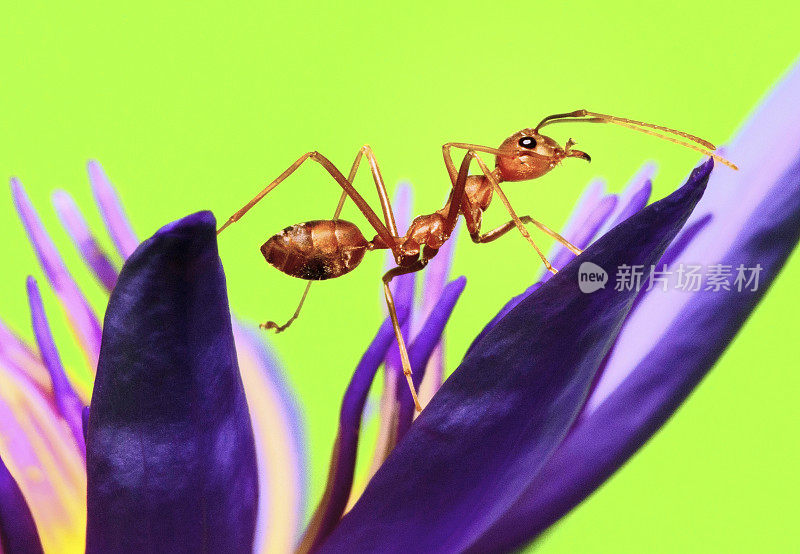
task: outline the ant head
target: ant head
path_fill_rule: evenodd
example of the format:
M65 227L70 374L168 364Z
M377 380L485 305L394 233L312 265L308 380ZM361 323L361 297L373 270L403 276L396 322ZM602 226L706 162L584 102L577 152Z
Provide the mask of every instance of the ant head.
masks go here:
M564 159L569 157L573 157L591 161L590 156L584 152L571 148L574 144L571 138L563 148L553 139L539 133L536 129L526 128L510 136L500 145L499 150L507 153L496 157L497 167L504 181L520 181L534 179L547 173Z

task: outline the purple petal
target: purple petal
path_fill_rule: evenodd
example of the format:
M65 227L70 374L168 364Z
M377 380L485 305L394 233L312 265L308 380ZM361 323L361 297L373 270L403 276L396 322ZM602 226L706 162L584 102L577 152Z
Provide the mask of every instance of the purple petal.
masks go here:
M797 99L800 94L800 65L798 65L777 88L727 150L728 156L740 166L739 172L722 167L711 178L707 194L690 220L690 224L711 213L713 218L704 231L681 255L676 263L711 265L719 263L732 248L739 235L756 215L765 197L775 193L774 188L792 169L800 153L800 112L797 108ZM659 342L661 337L693 300L693 294L674 289L664 294L650 294L642 300L642 306L631 317L604 374L591 404L594 408L608 395Z
M66 267L55 246L46 232L20 182L14 177L11 181L11 188L16 208L48 281L58 297L78 338L80 344L87 356L90 367L94 368L100 348L101 329L97 318Z
M581 201L564 236L576 246L583 249L587 247L598 233L599 229L605 225L617 205L617 197L613 195L594 198L598 185L590 184ZM484 328L472 342L467 352L471 350L508 312L552 277L552 273L546 270L540 276L540 281L530 286L522 293L512 298ZM562 245L558 244L550 261L555 268L560 269L567 265L576 256Z
M710 179L708 194L701 200L686 229L713 216L704 229L671 263L700 263L763 268L758 291L702 291L651 291L625 324L598 387L585 408L582 419L517 504L478 545L512 549L527 542L584 499L621 466L667 420L710 369L761 298L800 237L800 113L795 102L800 92L800 66L795 68L760 109L727 152L742 168L738 173L723 168Z
M614 214L599 233L603 234L615 226L633 215L646 206L652 193L652 178L655 172L655 164L648 163L643 166L631 180L625 189L620 195L617 209Z
M1 551L7 554L38 554L43 552L37 529L30 510L24 497L15 480L0 458L0 539Z
M520 546L544 530L590 494L612 474L664 424L719 358L766 291L800 237L800 161L783 179L777 182L773 195L765 199L757 216L750 222L722 262L733 266L762 267L762 281L757 291L702 291L695 294L692 302L661 338L659 343L597 407L590 409L518 502L476 547L500 545L508 550Z
M330 533L340 519L347 505L353 483L358 443L363 412L367 397L375 375L394 340L394 333L391 320L387 318L382 325L360 361L352 377L344 396L339 418L339 425L325 491L313 515L298 549L302 552L314 550ZM403 315L408 316L407 310Z
M659 261L658 266L660 267L665 266L670 267L692 243L713 219L712 214L706 214L705 216L686 225L673 242Z
M135 251L124 265L106 311L102 349L92 397L87 436L87 552L176 551L244 552L252 549L258 500L256 456L247 403L239 374L222 267L217 252L214 216L209 212L199 212L164 227Z
M329 535L343 514L351 493L361 423L366 399L378 368L383 361L394 337L391 321L386 319L355 371L345 395L340 415L340 423L325 492L312 518L299 549L304 552L314 550ZM416 339L409 347L409 355L417 387L424 374L424 368L440 337L456 303L466 284L466 279L462 277L447 286ZM401 401L398 433L403 434L412 420L414 407L409 395L409 402Z
M21 339L0 320L0 363L6 371L11 371L29 380L37 386L45 396L52 397L52 386L49 374L39 358L33 351L28 344Z
M57 214L87 266L107 291L111 291L116 283L118 272L103 250L90 230L84 218L72 197L67 192L59 190L53 193L52 199Z
M110 235L121 257L126 260L138 246L139 241L129 222L115 189L108 179L99 163L91 159L87 165L87 169L95 199Z
M712 166L710 162L695 170L688 184L669 197L639 212L603 237L513 310L477 345L437 393L367 487L361 498L322 547L323 552L379 551L384 552L462 552L500 517L525 489L566 434L581 409L595 373L611 345L635 297L635 291L617 291L611 286L586 295L577 289L579 262L590 261L602 267L654 263L683 225L703 191Z
M604 182L600 180L594 180L588 185L562 234L576 246L582 249L586 248L610 218L618 203L618 198L614 195L603 196ZM544 270L539 281L530 286L522 293L512 298L484 328L473 341L467 351L468 352L513 308L552 277L552 272ZM555 268L560 269L567 265L576 256L561 244L556 244L549 259Z
M584 249L595 237L604 235L609 230L637 212L647 204L652 190L651 178L655 170L654 164L645 164L632 179L621 195L595 196L597 193L586 191L569 224L562 234L578 247ZM561 244L557 244L550 261L558 269L566 265L575 255ZM544 281L548 280L552 274L545 270L540 278Z
M542 286L543 282L540 281L530 286L522 293L513 297L503 307L489 322L471 343L466 352L468 354L508 313L525 299L532 294Z
M28 276L26 284L33 329L36 341L43 361L50 375L56 405L61 416L67 423L73 435L76 446L83 456L85 456L85 446L82 428L81 415L83 404L67 378L59 353L53 339L39 291L35 278Z

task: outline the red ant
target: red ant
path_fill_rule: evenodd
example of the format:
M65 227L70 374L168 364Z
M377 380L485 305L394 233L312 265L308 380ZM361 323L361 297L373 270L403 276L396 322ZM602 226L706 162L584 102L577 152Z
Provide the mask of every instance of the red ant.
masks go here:
M413 384L407 351L401 332L389 284L394 277L421 270L451 236L459 215L463 215L472 240L478 244L494 241L516 227L535 250L549 271L556 271L532 239L524 224L531 223L576 254L582 252L562 236L528 215L518 217L499 184L508 181L524 181L542 177L567 157L592 161L587 153L573 148L575 142L570 138L563 148L553 139L538 132L543 126L560 122L611 123L656 136L701 152L734 169L736 165L712 153L714 145L696 136L670 128L634 120L582 110L547 116L534 129L526 128L508 137L498 148L462 143L447 143L442 146L444 161L452 186L447 202L440 210L414 218L405 236L399 235L385 185L372 150L368 145L363 146L356 156L347 178L324 156L315 151L304 154L249 202L229 218L218 230L218 234L235 222L309 159L319 163L344 190L331 220L310 221L288 227L265 242L260 249L268 263L285 273L309 281L296 311L283 326L271 321L261 324L262 328L282 332L297 318L313 281L339 277L352 271L362 260L367 250L390 249L397 265L383 276L383 289L399 347L402 364L417 410L422 410ZM351 184L364 155L368 161L377 190L383 214L383 222ZM493 194L497 195L511 216L511 221L481 234L482 213L489 207ZM347 196L353 201L378 235L368 241L355 224L338 219ZM458 170L450 154L452 148L465 149L466 153ZM477 152L495 155L496 168L490 171ZM478 163L482 174L469 175L472 160Z

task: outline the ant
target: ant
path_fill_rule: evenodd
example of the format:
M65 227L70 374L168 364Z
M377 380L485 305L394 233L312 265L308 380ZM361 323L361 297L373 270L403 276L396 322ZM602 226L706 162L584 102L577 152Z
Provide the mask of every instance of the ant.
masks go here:
M449 238L455 227L459 215L463 215L472 241L476 243L491 243L516 227L533 248L549 271L556 271L530 236L525 224L532 224L577 255L582 251L556 232L528 215L518 216L500 186L503 182L526 181L543 176L567 158L576 158L591 162L588 153L572 148L576 143L570 138L563 148L553 139L539 132L545 125L564 122L610 123L655 136L701 152L734 169L738 169L734 164L713 153L714 145L694 135L659 125L583 110L546 116L535 128L525 128L510 136L497 148L458 142L445 143L441 148L452 188L445 205L433 213L416 217L403 237L399 235L385 185L372 149L367 145L360 147L347 178L325 157L316 151L306 152L250 201L230 217L218 230L217 235L240 218L309 159L321 165L343 190L332 219L310 221L288 227L267 240L260 248L267 262L286 274L309 281L294 314L283 326L271 321L260 324L261 328L282 332L297 319L313 281L339 277L348 273L360 264L366 252L379 249L390 249L397 266L385 273L382 279L385 298L400 352L402 365L417 411L421 408L412 379L408 354L401 332L389 283L397 276L422 270ZM355 189L352 184L363 157L367 159L377 191L383 214L383 221ZM511 221L481 234L482 216L496 193L511 217ZM355 224L338 218L348 196L353 201L377 234L372 240L367 240ZM453 148L467 150L457 170L451 154ZM496 156L495 170L489 170L478 152ZM480 167L481 174L469 175L472 160Z

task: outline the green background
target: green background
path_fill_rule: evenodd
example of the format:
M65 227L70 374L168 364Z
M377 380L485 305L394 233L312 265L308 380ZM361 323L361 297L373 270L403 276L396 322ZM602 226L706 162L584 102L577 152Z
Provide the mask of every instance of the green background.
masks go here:
M585 108L672 125L723 143L798 55L797 26L800 10L786 2L505 2L499 4L406 2L342 5L243 3L172 5L137 1L133 10L106 3L61 5L33 2L0 8L0 174L20 176L92 303L102 312L105 296L77 259L50 206L51 190L64 187L76 197L93 227L100 229L85 176L84 161L98 158L119 190L135 227L143 238L171 219L209 207L223 220L304 151L317 149L344 168L361 144L373 145L387 183L413 182L417 214L439 208L449 186L441 161L440 144L454 139L496 146L508 135L549 113ZM617 475L538 543L542 552L779 552L797 549L798 433L797 308L800 304L800 262L795 255L762 305L715 369L663 431ZM273 340L307 414L314 500L324 482L341 394L354 365L382 317L378 285L383 256L372 255L349 277L314 287L306 311L293 329ZM302 170L247 218L224 234L221 247L234 312L247 320L283 319L293 310L303 284L266 266L258 245L285 225L330 215L339 193L317 167ZM506 189L515 207L556 227L564 223L579 192L592 176L603 176L616 192L646 159L659 162L655 198L672 191L699 158L693 153L623 129L576 125L553 132L561 141L572 135L593 158L591 166L574 160L539 181L509 185ZM509 297L527 286L540 269L528 245L513 235L489 246L472 245L461 232L453 275L467 274L469 283L449 325L448 366L452 371L476 332ZM3 318L27 337L32 337L23 290L26 273L42 276L6 192L0 203L3 266L0 309ZM44 296L65 360L74 367L82 363L52 293ZM373 200L370 181L362 174L356 185ZM504 215L496 208L487 214L487 224L500 223Z

